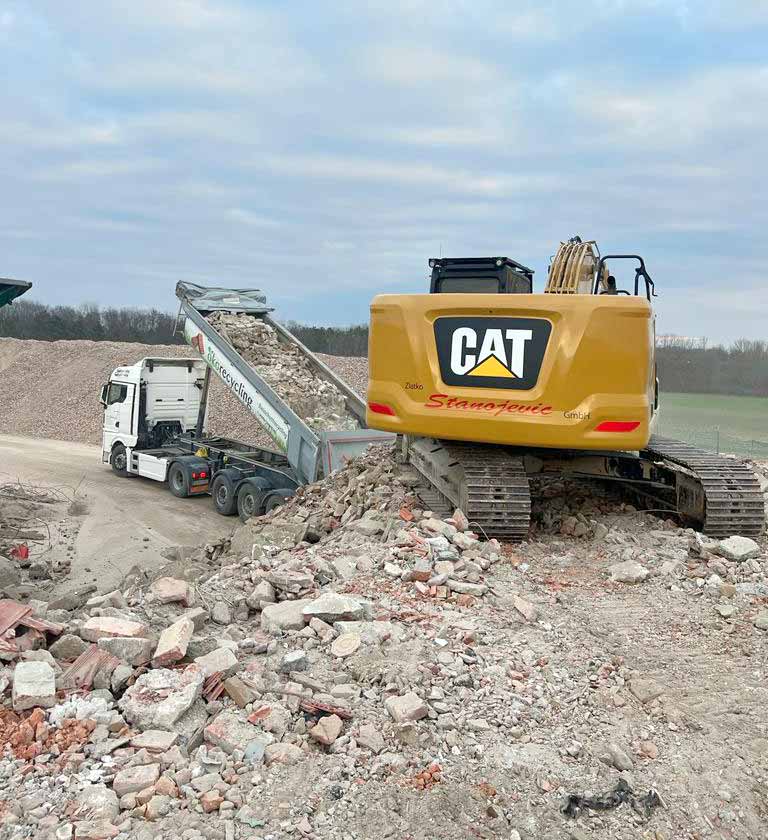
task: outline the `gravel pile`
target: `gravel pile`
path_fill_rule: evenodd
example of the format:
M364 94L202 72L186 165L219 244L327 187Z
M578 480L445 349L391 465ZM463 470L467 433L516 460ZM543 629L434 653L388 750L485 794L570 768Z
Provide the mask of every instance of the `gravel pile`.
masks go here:
M367 357L344 357L321 354L317 354L318 358L331 368L355 391L365 400L368 384L368 362Z
M146 356L169 357L195 356L195 352L187 346L163 346L132 343L77 341L46 342L0 338L0 433L49 438L95 444L100 444L103 412L98 400L100 389L114 368L123 364L131 364ZM215 375L211 381L209 418L212 433L271 448L274 444L251 415ZM346 378L346 370L354 371L357 378L353 388L363 384L362 371L367 381L367 361L327 356L323 360Z

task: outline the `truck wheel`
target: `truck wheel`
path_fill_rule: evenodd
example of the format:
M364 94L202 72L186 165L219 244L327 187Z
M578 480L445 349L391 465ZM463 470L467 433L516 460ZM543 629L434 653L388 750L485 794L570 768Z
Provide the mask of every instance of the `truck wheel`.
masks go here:
M237 508L240 519L244 522L254 517L261 515L264 511L264 499L265 493L264 489L254 482L250 481L245 481L240 487L237 496Z
M213 498L214 507L220 515L229 516L236 514L238 511L238 501L233 482L231 478L224 473L219 473L213 480L210 491Z
M125 447L122 443L118 443L113 446L111 453L110 460L111 466L114 472L121 477L125 477L129 475L128 471L127 452Z
M265 513L268 513L284 503L288 499L294 495L294 490L275 490L268 494L265 500Z
M174 496L181 498L185 498L189 496L189 484L186 472L180 464L173 464L170 469L168 479L169 489Z

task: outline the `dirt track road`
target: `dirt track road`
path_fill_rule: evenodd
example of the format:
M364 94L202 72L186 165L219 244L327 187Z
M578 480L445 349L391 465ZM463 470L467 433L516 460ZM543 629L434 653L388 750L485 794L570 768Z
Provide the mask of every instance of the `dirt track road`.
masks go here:
M166 547L178 545L196 545L230 532L236 520L219 516L214 510L209 496L178 500L163 484L140 478L120 478L101 462L101 450L96 446L52 440L0 435L0 480L13 480L76 491L85 500L88 510L81 523L75 546L76 553L71 573L59 589L63 590L93 582L101 593L116 588L125 574L134 565L147 569L156 568L166 562L161 553Z

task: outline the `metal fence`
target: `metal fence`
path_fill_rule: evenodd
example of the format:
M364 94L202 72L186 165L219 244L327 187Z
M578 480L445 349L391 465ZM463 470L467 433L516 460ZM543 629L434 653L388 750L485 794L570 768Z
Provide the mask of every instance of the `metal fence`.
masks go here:
M655 434L679 440L712 452L738 455L748 458L759 460L768 460L768 440L759 440L746 437L741 437L719 427L693 427L677 424L667 423L660 417Z

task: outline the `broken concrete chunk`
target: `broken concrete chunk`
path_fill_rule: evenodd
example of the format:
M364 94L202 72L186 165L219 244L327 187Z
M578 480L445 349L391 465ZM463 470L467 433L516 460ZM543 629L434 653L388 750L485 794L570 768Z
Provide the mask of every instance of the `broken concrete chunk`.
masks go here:
M138 666L143 665L150 661L155 644L152 639L144 638L105 637L98 640L98 646L132 666Z
M306 653L302 650L288 652L284 655L280 663L279 670L283 673L289 673L293 671L302 671L307 670L309 664Z
M452 540L453 544L462 551L472 550L480 546L478 539L470 536L462 532L458 532L452 536Z
M364 536L372 537L383 532L384 528L383 523L378 520L367 518L363 518L353 524L353 529Z
M68 838L74 837L74 840L111 840L120 834L119 829L108 820L85 820L77 823L74 827L74 835L71 832L72 826L64 824L60 825L56 833L57 840L59 840L59 832L68 827L70 831Z
M71 634L64 634L55 642L49 648L50 653L57 659L69 662L75 660L88 649L89 644L78 636Z
M125 794L142 791L152 786L158 780L160 773L160 766L155 763L124 768L117 773L112 784L113 790L118 797L124 796Z
M641 703L645 704L650 702L660 696L664 693L664 689L651 679L648 679L635 677L631 679L629 687L631 692Z
M40 661L24 661L18 663L15 668L13 678L12 703L14 711L20 711L37 707L49 708L56 704L55 670L47 663Z
M195 664L202 669L206 676L219 672L227 675L233 672L237 667L238 663L238 659L234 651L228 648L220 647L207 654L194 659Z
M76 800L78 807L77 814L87 816L89 820L105 820L111 823L118 815L120 811L118 797L114 791L103 784L88 784L78 794Z
M152 659L152 666L156 668L167 667L181 660L185 655L194 631L194 626L192 621L186 618L181 618L165 629L161 634Z
M452 592L471 595L477 597L482 597L488 589L484 584L476 584L464 581L448 580L447 585Z
M254 610L261 610L265 604L276 603L276 594L274 586L268 580L262 580L253 590L250 595L246 598L246 602L249 607Z
M631 584L635 584L645 581L649 574L649 570L634 560L629 560L612 565L609 570L612 581Z
M191 588L188 582L182 579L167 577L161 577L154 581L150 586L150 590L159 601L163 604L178 602L186 606L190 605L192 598Z
M469 529L469 522L466 516L462 510L457 508L454 512L451 518L451 523L456 527L459 532L463 532Z
M304 753L301 748L293 744L285 743L284 742L268 745L265 750L265 762L268 766L274 763L289 765L296 764L304 758Z
M323 745L328 746L334 743L341 733L343 728L343 720L335 714L322 716L316 725L309 730L309 734L312 739Z
M318 598L308 603L303 609L303 615L307 621L314 617L318 618L328 623L339 621L349 621L360 620L371 617L371 605L364 601L353 597L333 592L325 592Z
M405 634L402 625L388 621L341 621L334 624L333 630L341 635L352 634L359 636L363 644L375 644L385 642L389 640L397 641Z
M278 632L286 630L301 630L306 623L303 611L312 601L308 599L293 601L285 601L264 607L261 614L261 628L267 632Z
M150 752L166 752L177 742L179 737L178 733L161 730L149 729L131 738L130 745L137 749L145 749Z
M429 712L427 705L420 697L413 692L409 692L404 695L388 697L385 701L385 707L395 723L400 724L417 721L427 716Z
M356 736L356 740L359 746L368 749L377 754L383 750L385 746L385 741L378 727L371 724L366 724L361 726Z
M753 540L749 538L740 536L731 536L729 538L719 541L714 548L714 552L732 561L739 562L758 557L761 552L760 546Z
M208 612L202 607L194 607L183 614L182 617L187 618L193 622L195 631L201 630L209 618Z
M323 642L327 642L336 635L336 631L330 625L318 618L312 618L310 621L308 626L312 629Z
M226 602L222 601L216 601L211 612L211 617L214 622L223 625L229 625L232 621L231 607Z
M200 696L205 676L203 671L194 664L182 670L154 669L140 676L133 685L129 686L118 704L127 720L143 729L154 728L174 730L175 726Z
M516 611L520 613L528 622L532 622L536 620L538 612L535 606L518 595L512 595L512 603Z
M614 767L620 771L629 771L633 769L634 763L631 757L625 750L615 743L611 743L607 745L605 754L601 756L601 760L606 764Z
M258 729L234 711L223 711L204 728L204 739L206 743L219 747L230 756L236 750L245 751L253 741L263 744L266 748L274 742L274 736Z
M89 618L80 629L80 635L84 639L93 643L104 637L129 637L133 638L144 637L148 634L149 629L146 625L132 620L103 616Z
M443 536L450 539L456 534L458 530L455 526L441 520L434 518L430 518L422 521L420 524L421 529L425 531Z

